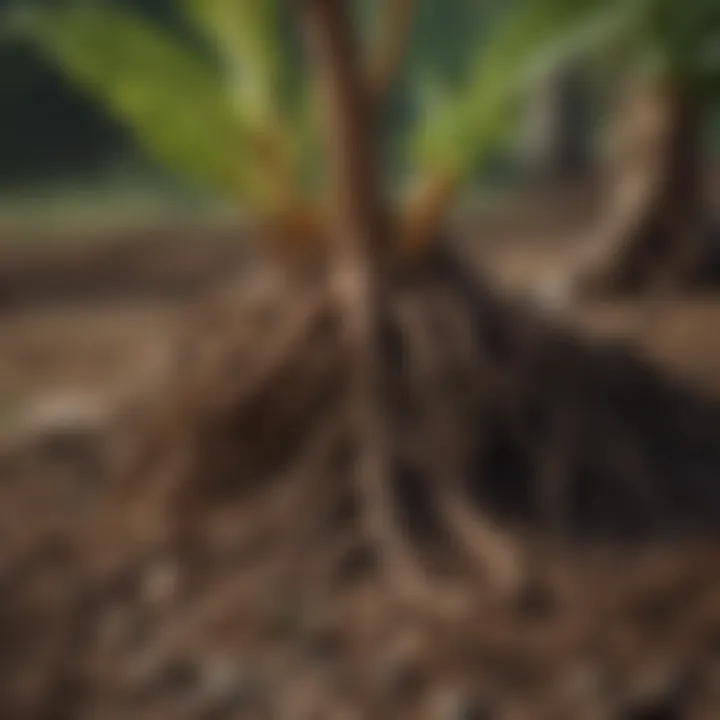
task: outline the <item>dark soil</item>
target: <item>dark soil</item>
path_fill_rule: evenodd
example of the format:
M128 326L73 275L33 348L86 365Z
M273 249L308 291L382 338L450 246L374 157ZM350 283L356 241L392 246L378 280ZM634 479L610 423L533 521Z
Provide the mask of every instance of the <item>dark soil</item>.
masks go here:
M717 581L720 447L720 346L711 333L720 316L720 299L708 296L647 306L631 302L569 308L561 321L522 303L499 300L461 254L442 253L390 279L384 328L385 408L390 420L396 519L403 538L435 587L448 588L464 601L455 612L398 598L377 571L383 550L369 540L352 483L353 438L348 429L347 356L337 338L337 312L322 283L255 265L248 282L196 298L248 261L219 236L202 244L203 261L193 268L136 240L74 255L18 251L4 262L12 288L1 319L5 359L0 361L0 395L6 405L0 454L0 637L0 706L3 718L715 718L720 710L720 585ZM488 273L501 287L516 288L559 257L578 219L543 211L543 221L528 217L483 244ZM512 584L502 582L468 530L488 533L517 563ZM471 511L469 524L457 525L456 500Z

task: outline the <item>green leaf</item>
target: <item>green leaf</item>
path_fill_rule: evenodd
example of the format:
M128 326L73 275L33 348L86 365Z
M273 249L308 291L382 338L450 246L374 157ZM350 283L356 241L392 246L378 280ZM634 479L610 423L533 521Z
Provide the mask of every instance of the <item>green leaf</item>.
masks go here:
M285 186L284 191L298 192L312 184L314 171L306 170L318 160L312 129L308 122L307 96L304 80L295 68L290 68L292 53L283 44L283 24L279 12L279 0L185 0L191 20L201 29L212 46L220 63L221 75L234 109L242 123L251 128L257 144L267 149L268 155L259 165L255 173L267 176L266 185Z
M239 120L221 80L210 66L192 52L135 13L109 5L83 4L25 17L21 32L52 59L70 76L107 104L111 111L135 132L141 144L161 161L199 182L235 197L241 197L253 202L261 202L262 192L252 174L250 129Z
M513 126L512 120L523 92L539 74L579 54L589 52L626 30L640 18L646 0L524 0L509 9L506 22L480 51L474 62L469 82L454 92L454 96L439 109L426 106L416 133L412 139L414 154L421 165L457 176L467 175Z
M283 66L278 33L277 0L187 0L190 15L212 43L218 55L238 110L242 116L251 121L276 122L280 114L278 100Z

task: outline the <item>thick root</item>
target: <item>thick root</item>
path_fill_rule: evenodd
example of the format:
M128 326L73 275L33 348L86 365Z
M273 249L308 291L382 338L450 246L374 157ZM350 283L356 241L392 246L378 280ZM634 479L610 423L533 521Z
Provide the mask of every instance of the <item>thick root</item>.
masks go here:
M328 282L291 276L273 284L261 302L242 295L199 313L176 371L156 411L134 416L130 433L139 439L108 512L136 538L121 546L127 556L134 543L139 554L155 543L211 542L208 538L231 538L259 561L259 548L297 569L318 545L333 547L340 536L348 552L331 553L333 565L344 566L359 546L369 549L373 569L398 598L440 614L458 616L472 607L456 580L481 576L485 587L506 596L523 591L528 560L517 529L552 531L558 538L629 537L645 534L718 528L720 491L715 479L720 460L718 409L667 382L620 349L588 347L570 333L550 327L526 308L506 306L495 300L452 250L444 249L389 278L380 313L380 338L376 349L381 385L372 437L358 435L356 398L347 381L358 358L344 343L340 313Z

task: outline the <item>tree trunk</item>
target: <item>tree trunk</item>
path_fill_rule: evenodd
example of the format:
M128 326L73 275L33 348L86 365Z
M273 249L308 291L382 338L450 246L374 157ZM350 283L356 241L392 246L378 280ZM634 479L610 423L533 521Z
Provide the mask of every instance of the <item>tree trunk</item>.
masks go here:
M531 176L544 182L549 180L563 184L586 180L591 170L586 83L581 68L573 64L562 68L548 76L538 87L531 101L521 142L524 159L529 166Z
M610 198L608 214L597 236L590 239L571 279L574 293L595 295L671 289L697 282L709 268L711 248L704 223L705 218L702 175L700 110L697 99L687 87L670 83L663 85L645 85L626 98L619 111L609 160Z

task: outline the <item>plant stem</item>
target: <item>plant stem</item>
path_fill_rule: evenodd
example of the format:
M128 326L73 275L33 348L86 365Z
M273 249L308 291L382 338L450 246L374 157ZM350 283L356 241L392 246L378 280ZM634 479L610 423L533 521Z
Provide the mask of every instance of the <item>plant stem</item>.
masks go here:
M361 500L368 533L381 555L382 569L403 594L416 594L420 578L394 512L391 469L388 444L387 415L382 404L382 350L379 327L383 304L384 273L390 238L388 216L383 197L373 119L373 103L355 43L347 3L340 0L303 0L304 17L323 117L330 184L333 188L334 232L332 279L342 311L344 338L352 364L353 426L357 454L355 466L357 489Z

